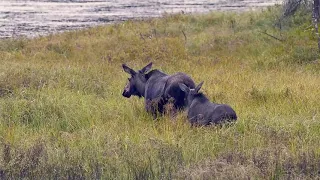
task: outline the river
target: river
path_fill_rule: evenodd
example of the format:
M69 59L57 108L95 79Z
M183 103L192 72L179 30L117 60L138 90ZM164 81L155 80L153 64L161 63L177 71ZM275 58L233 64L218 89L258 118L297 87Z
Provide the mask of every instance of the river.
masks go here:
M211 11L240 11L249 10L281 3L281 0L0 0L0 38L17 37L21 36L30 37L35 37L63 31L89 27L104 24L108 24L133 19L138 19L152 17L158 17L166 13L177 13L181 12L190 13L205 13Z

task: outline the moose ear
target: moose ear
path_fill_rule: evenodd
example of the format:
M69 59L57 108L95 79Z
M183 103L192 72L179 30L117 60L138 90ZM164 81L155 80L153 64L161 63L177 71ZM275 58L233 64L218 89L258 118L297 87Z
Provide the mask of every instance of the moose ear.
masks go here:
M204 82L203 80L195 89L196 92L198 93L202 86Z
M139 71L142 73L145 73L149 71L150 70L152 66L152 62L151 62Z
M129 68L126 64L122 64L123 70L129 74L133 76L137 73L133 70L134 69Z
M179 83L179 86L181 90L188 93L190 90L185 84L181 83Z

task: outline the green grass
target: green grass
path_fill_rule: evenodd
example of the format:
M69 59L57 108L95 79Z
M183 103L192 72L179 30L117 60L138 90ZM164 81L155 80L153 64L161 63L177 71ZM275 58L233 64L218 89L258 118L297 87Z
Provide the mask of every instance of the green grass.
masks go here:
M214 13L202 15L167 15L163 18L140 21L128 21L123 23L31 39L0 40L0 179L26 178L31 179L83 179L93 178L104 179L246 179L282 179L286 178L307 179L319 178L320 172L320 65L316 39L311 29L306 29L308 22L300 24L295 21L280 33L274 26L278 12L277 8L268 8L262 12L230 13ZM208 127L192 128L187 121L185 113L181 113L174 119L163 117L155 121L144 110L143 99L134 98L128 99L121 96L128 75L121 69L121 64L126 63L137 70L151 61L155 67L169 74L184 72L190 75L196 83L204 81L203 91L213 102L230 104L236 111L239 118L236 124L230 127ZM260 32L266 32L282 38L284 42L278 41Z

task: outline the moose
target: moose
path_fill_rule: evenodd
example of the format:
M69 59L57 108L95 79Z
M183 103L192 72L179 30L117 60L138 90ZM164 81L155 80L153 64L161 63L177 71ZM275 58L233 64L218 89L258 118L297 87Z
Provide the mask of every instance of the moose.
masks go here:
M179 86L183 92L184 91L187 95L187 115L188 119L192 126L205 126L213 124L214 125L220 125L226 122L232 122L237 120L237 116L235 112L229 105L223 104L218 104L210 102L206 96L203 93L199 92L204 82L201 82L199 85L194 88L187 87L185 84L179 84Z
M124 97L129 98L132 96L145 97L145 108L147 112L152 114L154 119L160 114L165 114L165 105L166 105L172 102L173 105L172 110L175 114L177 110L181 110L185 108L187 104L186 101L186 92L182 91L178 84L182 84L186 87L191 88L195 88L195 84L189 76L184 73L179 72L172 75L168 75L161 71L157 69L151 70L152 66L152 62L151 62L140 70L136 71L129 67L125 64L122 64L123 70L127 73L131 75L126 85L122 94Z

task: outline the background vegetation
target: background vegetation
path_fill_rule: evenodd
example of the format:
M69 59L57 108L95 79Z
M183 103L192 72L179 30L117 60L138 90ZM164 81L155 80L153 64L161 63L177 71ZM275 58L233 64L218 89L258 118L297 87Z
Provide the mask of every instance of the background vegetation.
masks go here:
M300 11L287 20L280 31L276 23L281 14L279 7L271 7L266 10L242 13L214 13L203 15L166 15L162 18L139 21L129 21L113 25L31 39L9 39L0 41L0 179L12 178L43 179L51 178L74 179L96 178L101 179L249 179L275 179L284 178L307 179L320 178L320 158L320 65L316 39L311 24L311 16ZM180 113L176 119L165 117L153 121L151 116L145 113L143 100L138 98L124 99L121 94L128 77L121 68L121 64L125 63L137 69L150 62L154 62L154 67L171 74L181 71L190 75L198 83L204 79L203 91L213 102L230 104L238 114L239 120L234 126L221 128L213 127L191 128L187 121L185 113Z

